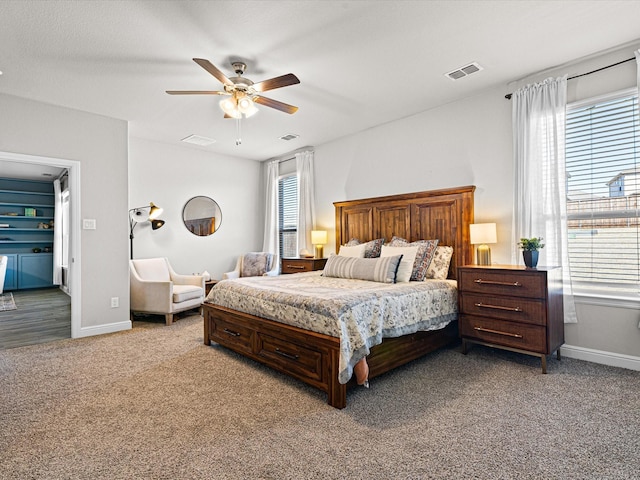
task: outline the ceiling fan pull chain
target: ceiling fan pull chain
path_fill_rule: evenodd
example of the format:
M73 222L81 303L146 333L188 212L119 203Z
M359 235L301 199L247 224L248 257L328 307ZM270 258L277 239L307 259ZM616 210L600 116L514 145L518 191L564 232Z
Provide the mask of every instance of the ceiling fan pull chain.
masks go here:
M236 146L237 146L241 145L242 141L241 136L241 119L236 119L236 128L237 132L236 137L236 143L235 141Z

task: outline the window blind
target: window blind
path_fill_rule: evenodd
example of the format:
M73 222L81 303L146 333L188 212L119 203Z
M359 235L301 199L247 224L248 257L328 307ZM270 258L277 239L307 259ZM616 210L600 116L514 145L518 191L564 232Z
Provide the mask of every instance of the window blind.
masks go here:
M615 296L638 297L640 281L639 229L640 165L640 131L638 117L638 91L632 90L577 105L569 105L567 109L566 142L567 205L569 244L569 256L573 285L576 293L597 293Z
M290 175L281 178L279 181L279 215L280 257L283 258L297 257L297 235L298 213L297 186L297 179L296 175Z

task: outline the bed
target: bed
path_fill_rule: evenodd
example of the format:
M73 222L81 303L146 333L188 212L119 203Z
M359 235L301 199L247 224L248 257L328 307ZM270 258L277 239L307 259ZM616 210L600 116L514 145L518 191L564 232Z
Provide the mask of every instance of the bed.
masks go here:
M204 320L204 344L209 345L214 342L324 391L331 406L342 409L346 406L347 390L355 381L346 382L352 364L345 371L345 350L337 333L327 334L290 324L288 310L271 309L271 300L257 302L250 308L232 308L224 301L211 302L211 291L203 306ZM446 288L444 284L456 280L457 266L472 263L472 252L469 240L469 225L474 219L473 193L476 187L467 186L448 189L355 200L334 203L336 218L336 249L355 237L362 242L380 238L390 241L394 236L413 241L423 239L439 239L438 246L453 246L447 281L440 281L438 288ZM380 343L367 348L368 379L372 378L458 340L457 322L448 320L440 325L431 325L427 331L419 329L400 336L384 337ZM281 295L285 294L293 278L297 279L298 289L306 288L318 282L322 272L311 272L266 279L279 285ZM233 285L236 296L242 296L243 290L251 288L250 284L258 280L246 280ZM384 287L389 291L408 290L412 292L423 287L416 282L408 282L414 285ZM314 304L317 312L318 307L311 295L298 303ZM222 290L214 295L221 299L226 295ZM223 280L216 288L225 285Z

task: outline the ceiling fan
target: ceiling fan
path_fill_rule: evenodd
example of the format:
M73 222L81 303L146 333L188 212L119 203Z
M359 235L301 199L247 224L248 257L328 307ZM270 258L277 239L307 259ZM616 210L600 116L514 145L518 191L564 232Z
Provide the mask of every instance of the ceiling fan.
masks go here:
M298 107L262 96L260 93L300 83L299 79L291 73L256 83L247 78L242 76L246 68L246 64L240 61L231 63L236 75L235 77L228 78L223 72L206 59L194 58L193 60L223 84L223 91L165 91L171 95L220 95L228 97L220 101L220 107L225 113L224 117L238 119L249 117L257 112L256 103L290 114L296 113Z

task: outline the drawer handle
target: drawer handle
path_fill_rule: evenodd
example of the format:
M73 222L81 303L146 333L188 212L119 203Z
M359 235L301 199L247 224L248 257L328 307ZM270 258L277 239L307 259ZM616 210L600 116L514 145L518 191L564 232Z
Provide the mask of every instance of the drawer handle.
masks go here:
M474 327L475 330L483 332L491 333L518 338L523 338L523 336L522 335L499 331L491 329L489 329L481 327Z
M285 265L286 268L294 269L298 269L302 270L306 267L303 266L295 265Z
M492 309L502 310L514 312L522 312L523 310L519 307L510 307L500 306L488 304L479 303L475 303L475 306L478 307Z
M240 333L232 331L226 328L224 328L224 332L231 336L237 337L241 335Z
M282 356L291 360L297 360L299 359L299 355L295 355L282 351L278 348L276 348L274 352L281 356Z
M480 279L477 279L473 281L478 284L496 285L503 286L507 286L520 287L523 285L519 282L504 282L492 281Z

